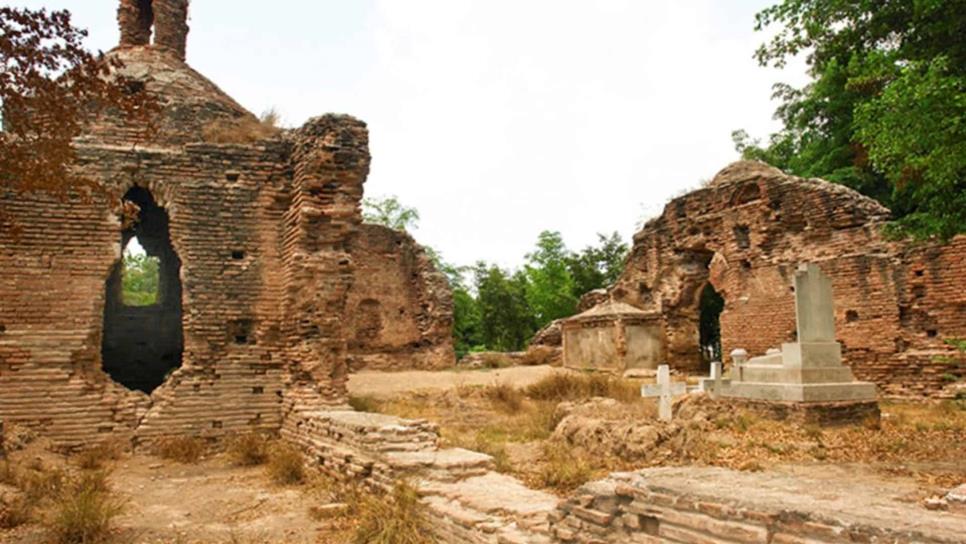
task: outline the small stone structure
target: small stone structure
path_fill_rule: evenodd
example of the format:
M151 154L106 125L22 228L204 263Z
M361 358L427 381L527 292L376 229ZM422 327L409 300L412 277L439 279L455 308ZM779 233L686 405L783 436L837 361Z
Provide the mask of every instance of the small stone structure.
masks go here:
M565 367L584 370L588 369L622 373L647 369L656 370L664 355L660 314L648 313L624 303L609 301L561 322L563 354L563 363Z
M729 379L723 379L710 386L714 395L727 398L795 404L805 414L819 412L823 420L852 420L879 415L875 384L856 381L850 368L842 364L841 345L835 341L834 304L830 279L814 264L802 264L794 275L794 287L798 337L797 342L783 343L781 351L753 358L748 361L739 360L731 370ZM843 417L835 417L835 413L841 413Z
M0 417L8 423L28 426L67 448L112 437L133 435L139 443L178 433L211 437L248 430L276 431L295 406L344 406L350 360L385 368L434 367L452 364L452 298L424 252L407 235L362 225L360 203L370 164L367 125L347 115L324 115L298 129L229 144L212 141L211 129L218 126L236 136L259 121L219 88L184 62L188 2L184 0L121 0L118 14L122 44L107 55L124 63L121 73L132 79L132 92L149 92L161 104L157 133L147 142L139 140L140 130L112 111L90 121L75 142L78 174L97 182L104 189L87 199L60 199L41 193L16 194L0 188L0 213L20 228L18 237L8 225L0 225ZM159 259L159 303L148 307L125 307L121 296L122 248L136 236L149 255Z
M877 202L839 184L787 175L762 163L743 161L726 167L701 188L671 201L660 216L650 221L637 234L623 273L609 293L611 299L659 315L666 360L674 370L701 373L707 370L699 343L700 295L709 282L725 302L719 320L723 354L739 346L756 353L795 339L795 322L790 281L799 262L814 262L829 275L838 300L834 314L837 338L845 359L859 379L875 383L884 395L952 397L963 388L966 366L948 363L947 359L961 359L946 340L966 337L966 236L960 235L947 242L911 243L890 240L881 233L891 213Z

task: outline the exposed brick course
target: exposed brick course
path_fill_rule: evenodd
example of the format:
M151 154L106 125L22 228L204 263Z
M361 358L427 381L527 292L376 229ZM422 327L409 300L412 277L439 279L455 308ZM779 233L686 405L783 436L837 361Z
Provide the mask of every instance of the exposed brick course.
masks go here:
M760 163L738 162L724 169L707 186L669 202L662 215L637 232L625 272L611 291L611 296L647 311L660 311L664 318L666 356L673 369L702 372L698 335L699 295L709 281L726 301L720 318L723 355L740 346L754 356L795 338L794 300L790 290L792 274L798 262L816 262L833 280L838 341L842 343L845 362L851 365L858 380L875 382L883 394L898 396L953 396L966 368L944 339L966 337L966 236L958 236L946 244L933 243L920 245L887 240L880 231L891 212L877 203L841 185L793 177Z

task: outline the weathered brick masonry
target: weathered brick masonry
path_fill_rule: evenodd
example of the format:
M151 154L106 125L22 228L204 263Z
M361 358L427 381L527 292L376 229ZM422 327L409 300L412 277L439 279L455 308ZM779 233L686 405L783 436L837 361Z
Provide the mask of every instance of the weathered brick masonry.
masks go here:
M698 333L699 295L708 281L723 297L726 305L720 317L723 354L740 347L755 355L794 339L795 323L791 278L797 262L816 262L833 280L838 339L843 344L844 356L860 380L874 381L885 395L952 396L958 389L966 371L945 339L966 338L966 237L960 236L945 244L914 244L889 241L880 233L891 212L877 203L841 185L793 177L760 163L738 162L724 169L705 187L671 201L662 214L637 233L625 271L611 292L612 298L663 314L666 356L673 368L701 371Z
M369 166L368 133L365 124L348 116L328 115L310 120L302 128L248 145L204 143L205 126L217 121L254 117L183 61L187 1L123 1L121 5L122 46L111 53L125 61L123 70L163 105L159 133L149 142L135 141L136 129L109 115L94 121L77 142L79 172L102 183L104 194L61 201L42 194L0 193L3 215L19 228L16 238L10 224L0 225L0 419L29 426L68 447L127 432L143 442L174 433L215 436L240 430L277 430L290 409L344 404L349 339L356 318L348 304L354 293L412 317L397 322L416 331L398 341L366 346L368 355L392 365L397 351L405 365L419 352L451 358L451 301L439 288L437 274L410 238L394 234L402 243L379 248L362 241L360 203ZM119 265L123 244L136 235L149 254L161 258L160 303L148 308L125 308L119 301ZM142 18L133 8L152 10L157 45L148 45L141 30L130 26ZM125 199L141 207L134 222ZM365 290L369 282L390 286Z

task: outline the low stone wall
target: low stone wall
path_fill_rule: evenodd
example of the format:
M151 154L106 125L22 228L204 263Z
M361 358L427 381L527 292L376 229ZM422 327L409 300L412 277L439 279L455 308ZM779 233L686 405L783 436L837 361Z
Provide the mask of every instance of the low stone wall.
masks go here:
M827 544L851 542L870 542L951 544L960 541L966 517L952 512L931 512L915 502L896 499L915 492L891 481L888 490L836 467L822 467L803 474L773 472L751 473L712 467L681 467L648 469L632 473L616 473L607 478L584 485L571 498L562 501L553 495L528 488L515 478L494 472L492 457L459 448L439 449L437 427L423 420L408 420L385 415L338 410L293 412L281 430L284 438L300 445L314 465L336 478L356 481L373 489L387 490L402 478L416 487L426 507L427 524L439 542L449 544L523 544L688 543L711 544L761 543L780 544Z
M379 414L338 410L292 412L281 429L283 438L299 445L314 465L328 475L343 480L353 480L372 489L388 490L400 479L408 480L418 489L427 508L428 524L440 542L460 544L508 544L549 543L549 515L557 507L558 499L546 493L529 489L514 478L494 472L492 458L487 455L457 448L438 449L439 438L436 426L423 420L410 420Z
M728 398L717 400L742 409L747 409L768 418L780 421L826 426L872 423L876 425L880 418L880 409L877 401L850 401L806 403L762 401Z
M824 544L851 542L888 542L947 543L960 542L966 518L952 514L931 512L914 503L882 498L883 490L848 478L814 478L804 475L738 472L714 467L652 468L634 473L614 473L607 479L584 485L555 512L552 518L552 534L557 542L580 544L617 543L721 543Z

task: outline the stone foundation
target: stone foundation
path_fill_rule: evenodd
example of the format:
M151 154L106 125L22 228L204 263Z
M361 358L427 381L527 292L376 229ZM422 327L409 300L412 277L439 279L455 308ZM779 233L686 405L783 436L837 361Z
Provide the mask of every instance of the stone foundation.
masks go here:
M815 478L803 475L740 472L710 467L648 469L634 473L620 473L582 487L553 514L551 531L557 542L580 544L629 543L651 544L666 543L732 544L741 543L800 544L825 544L855 542L924 543L949 544L961 541L966 517L929 511L915 503L903 502L891 497L898 489L885 490L851 481L847 478Z
M877 401L850 401L811 403L762 401L747 399L722 398L717 401L741 409L745 409L774 420L794 422L800 424L811 424L823 426L876 423L880 418L880 410Z

